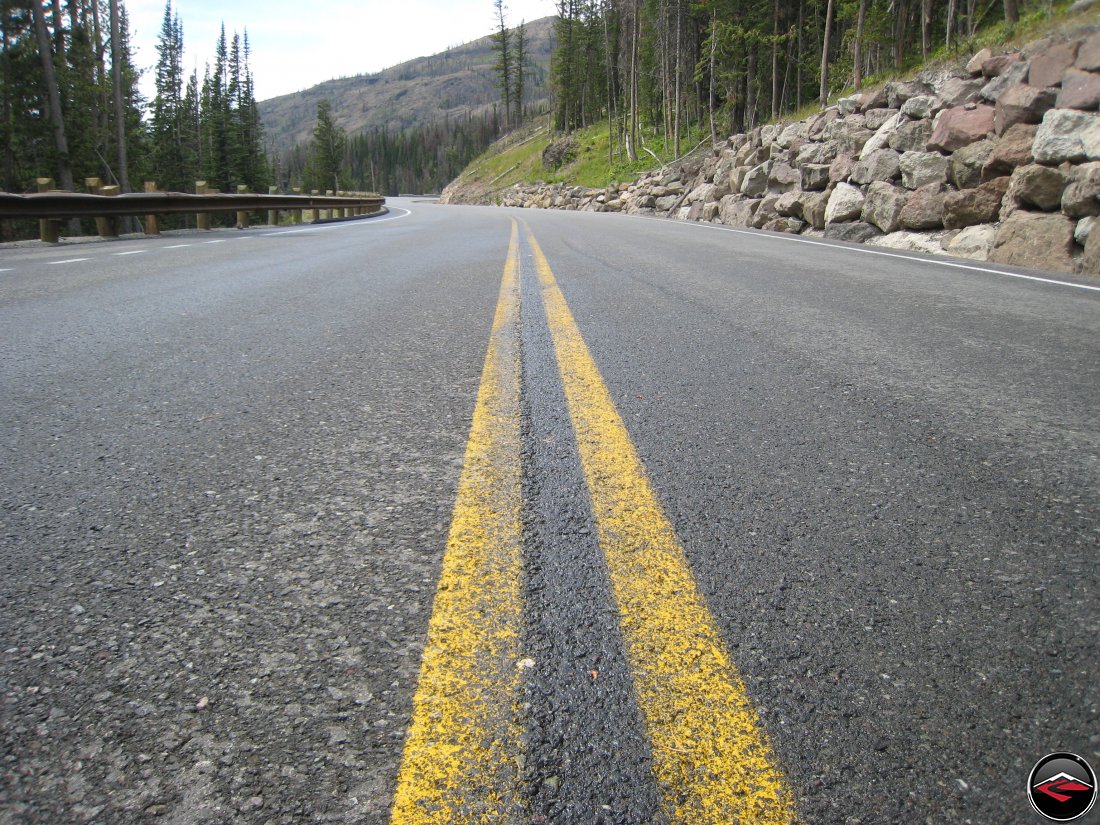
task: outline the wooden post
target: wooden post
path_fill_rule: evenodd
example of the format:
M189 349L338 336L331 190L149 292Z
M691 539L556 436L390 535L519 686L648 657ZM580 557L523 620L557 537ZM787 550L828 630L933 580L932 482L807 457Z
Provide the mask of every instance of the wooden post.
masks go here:
M61 221L54 219L42 219L39 221L40 235L40 240L45 243L59 243L60 239L60 229ZM37 188L39 192L46 192L53 191L55 186L53 178L37 178Z
M98 235L103 238L117 237L117 229L113 218L103 217L95 217L95 222ZM99 177L87 177L85 180L85 185L89 194L98 195L102 195L106 194L105 189Z
M292 219L294 224L301 224L303 221L303 210L299 208L292 211ZM294 187L292 191L294 195L301 195L301 187Z
M317 222L320 218L320 211L316 208L310 209L311 217L310 222ZM315 190L311 190L311 196L319 196L319 190L313 189Z
M278 225L278 210L272 209L268 209L268 224L272 226ZM272 185L273 186L269 186L268 194L273 195L277 194L278 188Z
M108 238L117 238L119 235L119 226L120 222L119 217L111 217L105 218L106 234L100 230L101 237ZM116 185L101 186L99 190L99 194L106 197L115 197L119 195L121 191L120 186Z
M237 216L236 229L245 229L249 227L249 213L244 210L238 210L236 214ZM243 184L237 186L237 194L248 194L248 186Z
M200 212L196 214L196 225L199 230L210 230L210 213L206 212ZM196 181L195 186L195 191L197 195L203 195L208 194L206 181Z
M160 230L157 215L150 213L145 216L145 235L160 235ZM154 181L144 181L144 191L147 193L157 193L157 186Z
M330 209L328 210L324 210L322 214L326 220L331 219L339 213L335 210ZM333 197L335 194L333 190L326 190L324 194L328 197Z

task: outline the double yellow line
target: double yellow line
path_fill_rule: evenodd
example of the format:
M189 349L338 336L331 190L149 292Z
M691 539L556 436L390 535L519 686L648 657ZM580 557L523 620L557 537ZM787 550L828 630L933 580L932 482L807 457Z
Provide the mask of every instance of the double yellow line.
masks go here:
M792 798L740 677L692 575L682 547L663 509L541 248L528 227L527 239L535 260L542 299L590 497L599 544L605 556L637 697L649 736L655 777L668 819L678 825L779 824L796 820ZM524 816L517 771L522 758L518 707L522 569L519 401L519 232L514 221L510 246L426 648L392 814L392 825L519 822Z

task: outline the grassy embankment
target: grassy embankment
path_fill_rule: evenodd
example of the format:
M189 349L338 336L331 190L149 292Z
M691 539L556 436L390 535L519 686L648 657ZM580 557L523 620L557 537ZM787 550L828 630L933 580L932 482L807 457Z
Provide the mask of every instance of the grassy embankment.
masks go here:
M671 144L666 147L663 135L644 129L642 144L650 151L639 150L639 159L631 164L620 148L609 158L609 132L606 122L573 133L578 149L575 160L550 171L543 167L542 154L553 138L548 127L548 116L543 114L502 138L468 166L459 179L464 189L490 198L517 183L526 184L540 181L596 188L615 182L630 181L675 159ZM1068 14L1069 0L1055 3L1049 10L1041 10L1023 18L1016 26L1009 26L1002 21L987 26L952 50L941 47L926 63L914 66L902 73L886 73L868 78L863 86L866 91L889 81L910 78L923 70L957 65L981 48L988 47L996 51L1019 47L1061 30L1100 24L1100 3L1083 12ZM708 137L706 129L698 129L681 139L681 151L686 153ZM806 118L820 110L814 102L780 118L786 123ZM851 94L853 89L847 87L834 94L833 100Z

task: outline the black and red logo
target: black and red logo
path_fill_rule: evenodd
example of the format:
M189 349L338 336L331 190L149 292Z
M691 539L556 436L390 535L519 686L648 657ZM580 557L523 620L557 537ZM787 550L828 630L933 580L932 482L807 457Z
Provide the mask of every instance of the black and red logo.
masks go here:
M1084 759L1074 753L1060 752L1047 755L1034 766L1028 781L1028 795L1032 805L1038 813L1050 820L1058 822L1069 822L1082 816L1090 810L1096 798L1096 780L1092 769Z

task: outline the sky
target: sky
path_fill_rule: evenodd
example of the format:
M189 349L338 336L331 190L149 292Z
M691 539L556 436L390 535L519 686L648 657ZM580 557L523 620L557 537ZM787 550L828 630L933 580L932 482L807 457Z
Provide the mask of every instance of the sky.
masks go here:
M304 89L329 79L373 72L414 58L433 54L492 33L496 19L492 0L314 0L306 4L280 0L173 0L173 8L183 23L187 73L197 67L201 78L206 63L211 61L222 21L231 42L234 30L242 34L247 29L252 51L251 63L258 101ZM154 94L153 70L157 57L155 49L164 14L165 0L125 0L137 66L146 70L141 88L149 100ZM506 18L510 26L555 14L554 0L506 0Z

